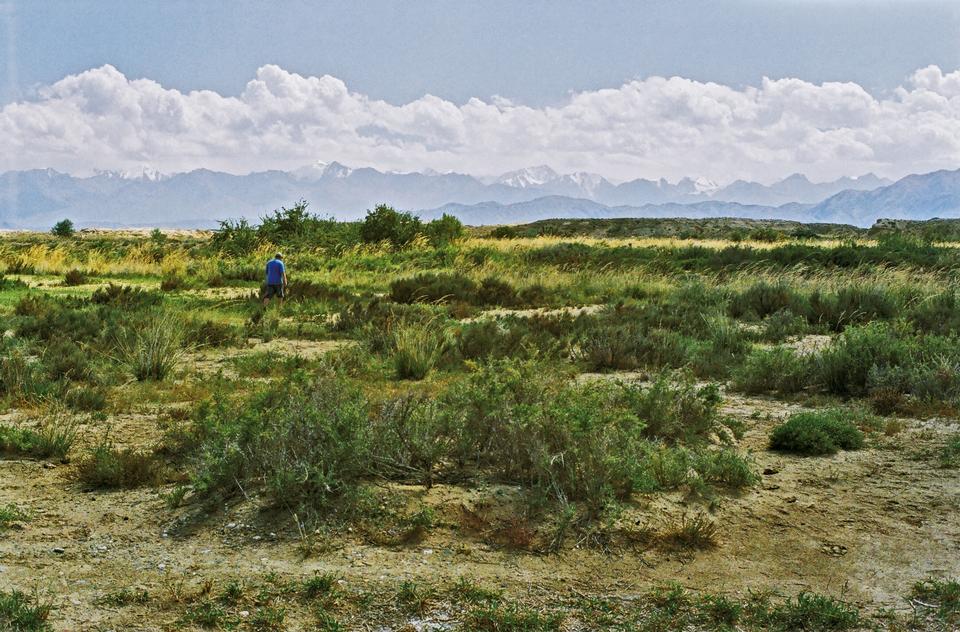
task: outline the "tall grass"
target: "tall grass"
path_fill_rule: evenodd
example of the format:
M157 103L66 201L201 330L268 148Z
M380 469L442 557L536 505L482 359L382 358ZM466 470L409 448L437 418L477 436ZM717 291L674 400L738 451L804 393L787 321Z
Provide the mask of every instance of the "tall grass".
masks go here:
M396 324L391 331L392 360L396 376L401 379L422 380L432 371L451 342L442 324L438 319L431 319L425 322L408 322Z
M184 354L182 325L177 317L171 313L159 312L148 317L141 327L124 331L116 338L116 353L118 361L139 381L150 380L162 380L169 376Z

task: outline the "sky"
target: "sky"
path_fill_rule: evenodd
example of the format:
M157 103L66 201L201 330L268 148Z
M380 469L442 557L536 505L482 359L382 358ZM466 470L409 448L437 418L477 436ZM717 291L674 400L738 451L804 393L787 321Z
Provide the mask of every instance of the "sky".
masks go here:
M591 171L616 179L702 177L723 183L738 179L769 181L801 171L817 181L872 172L888 177L960 165L960 3L901 0L552 1L280 2L144 0L0 0L0 170L53 168L83 176L97 170L183 171L202 167L233 172L294 168L319 160L405 171L430 169L487 175L543 163L561 171Z

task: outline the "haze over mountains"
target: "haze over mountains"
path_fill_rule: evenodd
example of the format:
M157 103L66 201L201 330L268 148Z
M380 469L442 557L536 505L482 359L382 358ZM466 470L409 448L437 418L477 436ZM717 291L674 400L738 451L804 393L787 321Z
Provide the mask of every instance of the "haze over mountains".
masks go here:
M511 223L558 217L762 217L869 225L879 218L960 217L960 171L942 171L906 177L894 183L871 174L815 184L799 173L769 185L739 180L723 187L704 179L684 178L677 182L638 179L618 184L591 173L560 174L544 165L484 178L454 173L400 173L350 167L335 162L314 164L290 172L270 171L236 175L202 169L168 176L150 170L138 174L105 172L89 177L75 177L49 169L0 173L0 228L45 228L66 216L80 226L150 226L213 227L223 218L255 218L302 198L310 203L312 211L342 219L357 219L380 201L431 218L449 212L469 224Z

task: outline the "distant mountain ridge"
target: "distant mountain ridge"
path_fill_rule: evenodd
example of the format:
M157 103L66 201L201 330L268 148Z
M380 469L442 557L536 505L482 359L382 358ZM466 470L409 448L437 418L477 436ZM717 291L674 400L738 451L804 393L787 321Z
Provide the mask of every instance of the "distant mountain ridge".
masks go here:
M912 219L960 216L960 170L908 176L894 183L871 174L816 184L799 173L769 185L739 180L723 187L704 179L684 178L676 182L640 179L615 184L595 173L560 174L545 165L512 171L493 178L430 171L409 173L383 172L367 167L355 168L334 162L312 164L290 172L268 171L237 175L202 169L180 174L161 174L151 170L129 173L102 172L81 179L49 169L0 173L0 228L45 228L66 216L80 226L146 226L211 227L220 219L244 217L254 219L275 208L306 198L314 212L343 219L356 219L381 201L429 217L448 212L472 224L511 223L554 217L749 217L868 224L881 217Z

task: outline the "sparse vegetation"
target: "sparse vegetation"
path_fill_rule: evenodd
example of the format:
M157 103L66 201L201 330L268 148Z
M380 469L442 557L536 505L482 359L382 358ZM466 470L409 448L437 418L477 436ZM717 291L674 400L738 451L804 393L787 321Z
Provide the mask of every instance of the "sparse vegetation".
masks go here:
M14 232L0 237L0 456L14 483L0 508L2 537L32 553L12 565L58 556L35 572L103 561L133 575L130 588L76 583L80 611L96 607L105 623L153 616L166 625L213 629L348 629L436 622L465 630L656 629L827 630L953 626L955 585L944 579L922 581L910 595L914 613L878 619L866 600L861 612L835 595L787 592L789 587L751 577L752 583L782 592L745 594L732 575L721 573L723 595L672 585L648 594L592 594L577 582L607 565L649 563L649 577L668 580L662 560L722 560L739 546L760 557L796 526L770 512L804 508L830 493L841 500L817 505L835 529L838 507L853 507L864 494L878 495L869 537L884 543L921 519L892 502L899 488L956 474L960 445L947 424L960 412L960 331L955 274L960 265L958 248L893 234L872 235L855 228L706 220L548 221L526 226L468 229L448 217L428 223L384 205L360 222L325 220L300 203L253 222L225 222L213 235L84 233L72 240ZM115 542L159 531L172 552L195 538L222 541L223 569L202 562L184 575L179 560L144 560ZM459 562L517 565L521 577L543 574L535 594L498 575L490 584L437 582L438 568ZM265 262L280 244L291 273L290 300L264 310L258 295ZM21 629L49 629L59 611L23 593L3 593L0 617L23 616ZM254 576L232 561L273 556L300 555L316 574ZM950 520L938 482L922 521L940 528ZM856 458L797 460L785 454L827 455L868 445ZM403 558L405 576L363 569ZM560 564L569 592L540 571ZM798 549L776 550L803 573ZM104 515L105 527L94 529L75 516ZM823 550L842 556L845 540ZM51 543L51 520L64 534ZM768 432L771 452L758 449Z

